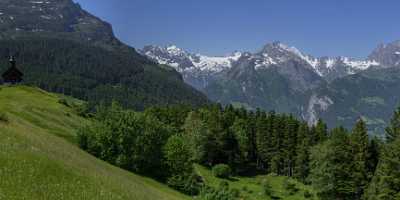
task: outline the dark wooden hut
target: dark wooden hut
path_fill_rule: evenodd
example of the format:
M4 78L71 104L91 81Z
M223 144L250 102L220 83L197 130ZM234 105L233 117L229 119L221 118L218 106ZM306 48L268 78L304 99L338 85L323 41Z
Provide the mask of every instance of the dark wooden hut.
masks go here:
M2 74L3 82L6 84L16 84L22 82L23 78L22 78L24 74L16 67L16 62L14 58L12 57L11 56L10 61L11 67L6 71Z

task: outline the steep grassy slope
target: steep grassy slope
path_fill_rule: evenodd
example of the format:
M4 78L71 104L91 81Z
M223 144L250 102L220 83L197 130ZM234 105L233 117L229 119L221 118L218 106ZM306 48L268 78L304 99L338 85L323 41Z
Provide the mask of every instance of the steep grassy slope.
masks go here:
M0 92L0 198L9 200L16 199L101 199L142 199L146 200L163 199L186 199L188 198L150 179L138 176L110 165L91 156L78 148L74 143L76 130L82 123L88 123L85 119L78 117L71 108L59 103L59 97L34 88L20 86L18 87L1 87Z
M294 180L283 177L273 176L269 175L252 177L234 177L229 180L217 178L213 175L211 171L206 168L202 166L197 165L196 168L197 173L202 176L208 186L218 188L218 187L222 181L227 181L231 188L236 189L240 191L240 195L242 199L251 200L269 200L274 198L269 197L264 194L262 185L263 181L268 181L271 187L272 195L276 199L291 200L295 200L312 199L316 200L318 199L310 186L305 186L305 185ZM296 185L298 191L292 194L291 194L285 189L284 184L286 180ZM306 198L304 194L307 190L312 196Z

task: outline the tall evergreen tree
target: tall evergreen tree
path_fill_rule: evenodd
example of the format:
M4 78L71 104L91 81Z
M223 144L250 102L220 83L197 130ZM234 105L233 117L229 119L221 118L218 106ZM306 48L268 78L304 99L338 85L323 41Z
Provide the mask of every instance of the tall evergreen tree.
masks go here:
M365 195L366 199L371 200L400 200L400 138L397 139L388 144L383 148L383 152L381 157L374 177Z
M260 118L257 119L256 124L256 137L257 159L257 167L263 169L270 168L271 160L272 153L275 151L274 147L272 143L274 139L272 132L272 124L274 120L275 116L274 113L271 113L268 118L264 117Z
M314 131L315 129L315 137L314 141L316 145L317 144L326 140L328 136L328 132L327 125L321 120L323 119L319 119L316 125Z
M298 179L303 182L306 182L309 172L309 156L310 140L308 127L306 123L301 123L299 129L298 128L297 138L296 155L295 165L294 172L294 177Z
M310 179L321 200L354 200L354 182L352 176L352 169L353 165L352 162L353 156L351 152L349 137L347 131L342 128L337 128L332 131L331 139L321 144L314 147L311 154L311 170Z
M194 112L190 112L187 117L183 126L184 132L183 138L184 138L190 149L191 150L192 160L199 163L203 163L205 161L207 149L206 148L207 142L207 138L210 134L208 129L206 125L203 121L198 113Z
M386 138L388 142L391 142L395 140L395 139L400 137L400 106L394 113L394 114L391 120L389 125L386 129Z
M239 150L239 154L237 159L239 164L244 164L248 162L250 158L251 148L252 148L251 139L249 135L250 133L249 127L247 121L243 119L242 119L237 118L231 128L231 130L234 134L236 141L237 139Z
M351 138L351 144L352 148L353 160L354 165L352 169L352 176L355 183L355 199L360 199L362 195L364 190L368 183L368 171L367 164L368 154L369 140L367 130L364 121L360 119L356 124L352 131Z

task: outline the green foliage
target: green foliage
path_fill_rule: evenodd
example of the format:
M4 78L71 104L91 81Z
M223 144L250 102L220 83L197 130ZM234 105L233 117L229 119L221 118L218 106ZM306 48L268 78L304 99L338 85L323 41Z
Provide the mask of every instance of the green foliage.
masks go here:
M160 170L163 166L163 147L171 133L167 127L151 116L130 111L123 111L118 105L114 105L103 112L109 114L98 118L103 118L101 123L94 123L80 131L79 136L79 144L90 153L104 160L121 167L138 173L151 175L156 177L160 177L164 176L165 170Z
M270 183L268 179L264 179L262 182L262 187L263 193L264 195L270 197L268 196L272 196L273 193L271 184Z
M328 136L327 125L320 119L319 119L316 126L315 127L315 137L316 135L315 139L314 144L316 144L320 142L322 142L326 140Z
M239 199L240 193L238 190L233 190L229 188L229 184L226 182L221 182L219 187L215 189L211 187L204 187L200 192L199 199L204 200L235 200Z
M212 169L212 173L213 171L214 176L221 178L229 178L231 175L232 171L230 167L228 165L224 164L219 164L215 165Z
M318 196L323 200L328 200L337 198L344 199L354 199L354 190L355 186L352 176L353 163L352 165L353 156L351 152L350 140L347 131L342 128L337 128L332 131L330 140L313 148L311 152L311 181L314 187L317 191Z
M394 114L391 120L389 125L386 129L386 138L388 142L391 142L397 139L398 138L400 138L400 106L394 113Z
M70 106L65 98L60 98L58 102L59 103L68 107L70 107Z
M8 117L5 113L0 111L0 122L6 123L9 122L9 118Z
M298 134L296 150L296 155L295 166L293 174L296 178L303 182L306 182L310 170L309 167L310 158L309 156L310 152L311 138L306 136L309 132L310 133L309 129L306 123L302 123L299 128L298 130Z
M193 163L191 159L191 154L189 146L185 142L182 137L175 135L170 137L164 147L164 157L166 165L169 167L170 173L174 175L185 174L191 173L193 169Z
M184 132L184 136L183 136L188 144L191 152L193 162L194 161L200 163L204 162L206 160L205 156L207 151L206 146L207 142L207 138L209 134L209 131L205 124L198 113L192 112L190 113L189 113L183 125Z
M367 165L368 163L369 139L365 123L360 119L356 124L353 130L350 138L351 142L353 156L352 163L353 161L352 175L355 186L355 195L357 199L361 198L364 192L364 188L368 185L370 175L375 171L368 171Z
M215 177L212 173L212 171L207 168L202 166L196 165L196 172L202 176L206 185L216 189L220 188L221 182L227 182L231 190L235 189L240 191L240 199L253 200L278 199L293 200L300 200L307 199L303 197L303 192L307 190L313 193L313 188L295 180L296 179L291 179L290 181L295 184L299 191L293 195L289 195L289 192L284 189L283 184L287 177L279 176L264 175L250 176L233 176L229 179L224 179ZM270 195L265 195L265 188L270 189Z
M86 103L77 104L73 104L72 107L74 111L75 111L78 116L84 117L88 117L90 114L90 108L89 104L85 102Z
M400 165L400 138L398 138L391 142L383 148L382 156L380 157L380 161L376 172L366 194L365 195L366 199L371 200L398 200L400 197L400 169L399 171Z
M304 198L307 199L313 199L313 194L308 190L306 190L303 195L304 195Z
M161 178L174 188L188 194L196 194L201 181L193 177L193 163L198 163L207 166L213 166L212 171L215 178L222 178L230 182L232 174L243 175L258 175L262 173L274 173L277 177L282 176L292 177L306 184L310 183L316 188L316 196L322 200L336 198L343 200L352 199L361 199L376 169L380 152L380 141L376 139L369 139L365 123L361 119L350 133L342 128L337 128L328 133L326 124L320 120L317 125L311 127L289 115L269 113L258 110L254 112L228 106L224 108L220 105L213 105L198 109L190 109L183 107L152 108L140 113L124 110L114 102L111 107L100 105L96 108L96 114L94 118L100 123L94 123L85 130L90 134L78 134L81 146L89 152L111 163L132 171ZM268 187L259 183L259 194L269 193L270 198L309 196L305 193L301 193L297 182L288 179L280 183L284 195L268 192ZM160 167L164 168L164 174L153 173ZM255 189L247 189L246 194L252 195Z
M299 190L296 186L296 184L292 182L287 178L283 181L283 188L290 194L288 195L293 195L299 191Z
M193 196L199 194L200 190L203 186L203 185L200 180L201 180L201 177L193 173L192 174L176 175L174 175L168 178L167 181L168 186L186 194Z

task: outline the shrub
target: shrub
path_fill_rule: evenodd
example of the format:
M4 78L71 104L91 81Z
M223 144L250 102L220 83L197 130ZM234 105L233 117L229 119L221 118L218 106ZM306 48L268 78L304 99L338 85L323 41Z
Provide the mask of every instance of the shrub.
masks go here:
M312 199L313 195L310 191L306 190L304 193L304 197L307 199Z
M84 103L80 104L75 104L73 105L73 109L76 113L79 116L84 117L88 117L90 113L90 108L88 104L87 103Z
M58 103L64 105L68 107L70 107L69 103L68 102L65 98L62 98L58 100Z
M224 164L217 164L219 165L215 165L212 169L212 173L213 171L214 176L221 178L229 178L231 175L231 169L228 165Z
M189 195L195 195L199 194L202 183L199 177L194 173L186 175L176 175L171 177L167 179L167 185L177 190Z
M262 183L262 186L263 194L267 196L271 196L272 194L272 188L268 180L266 179L264 179Z
M289 178L286 178L283 182L283 187L287 192L288 190L289 195L292 195L298 192L299 190L296 186L296 184L292 183Z
M240 197L240 193L238 190L232 189L229 188L229 184L227 182L223 181L222 181L219 186L218 188L207 187L207 186L201 189L198 199L203 200L236 200Z
M9 122L9 118L8 117L5 113L1 112L0 113L0 122L5 122L5 123Z

